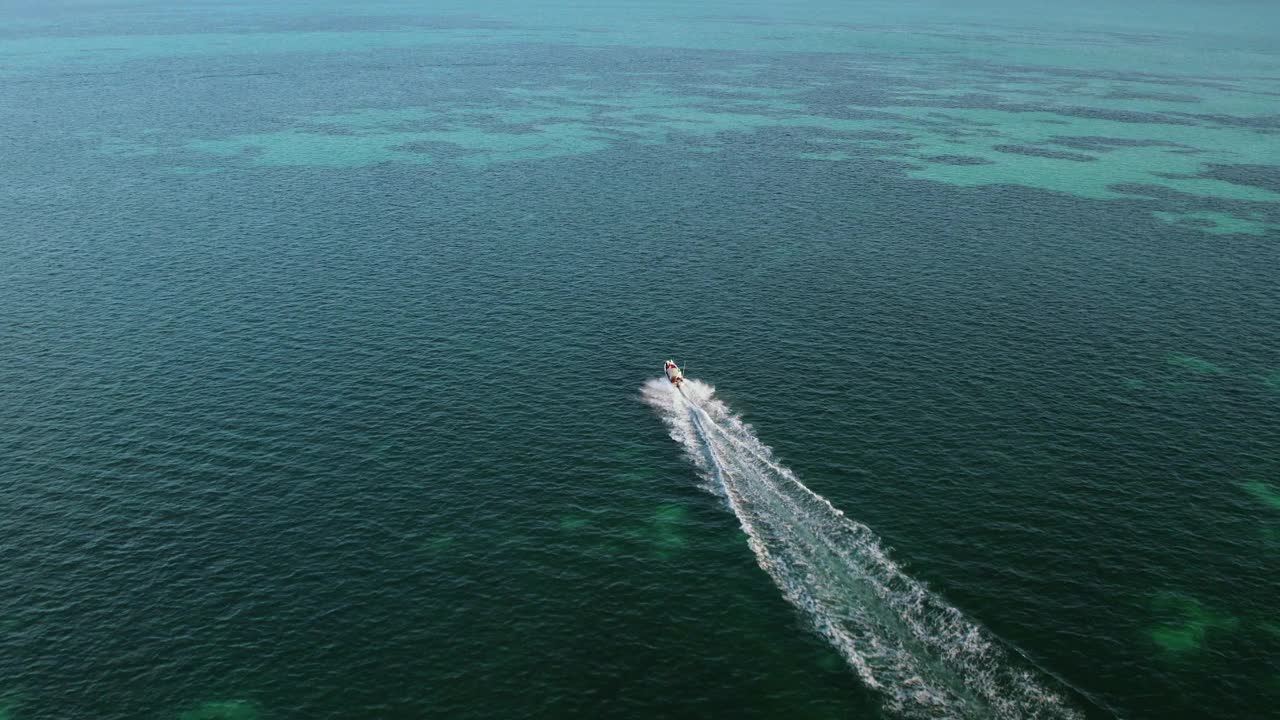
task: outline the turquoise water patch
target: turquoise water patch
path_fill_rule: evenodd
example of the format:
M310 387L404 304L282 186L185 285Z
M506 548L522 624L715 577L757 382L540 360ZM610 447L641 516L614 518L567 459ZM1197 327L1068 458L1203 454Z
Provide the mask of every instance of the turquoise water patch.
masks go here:
M463 110L447 107L437 112L420 107L394 110L364 109L343 113L313 116L301 120L313 129L296 129L211 140L196 140L188 143L188 149L225 158L239 158L253 165L268 166L292 165L343 168L367 166L390 161L426 164L446 158L454 162L479 167L498 162L545 159L602 151L611 145L593 128L580 122L553 122L554 118L585 117L585 109L532 104L511 110ZM508 133L486 129L498 120L511 125L530 124ZM338 135L316 131L324 127L342 128Z
M194 708L183 712L177 716L178 720L258 720L260 715L256 704L246 700L221 700L205 702Z
M444 101L428 107L368 108L299 118L306 128L191 142L190 149L225 157L244 157L250 164L352 167L395 161L424 163L442 159L482 168L496 162L549 159L604 151L624 140L659 146L680 137L709 139L725 133L744 134L780 129L814 132L816 142L847 143L887 159L910 159L922 163L906 171L913 177L964 186L1014 184L1104 200L1151 194L1143 188L1158 188L1216 200L1280 203L1280 192L1201 175L1211 163L1228 164L1265 157L1269 142L1248 127L1128 121L1026 109L886 105L860 109L859 116L838 118L780 90L744 98L677 94L661 88L604 92L587 87L558 86L501 89L502 101L460 104ZM1180 213L1161 211L1160 220L1217 233L1263 233L1273 227L1259 217L1202 211ZM803 152L802 160L851 160L850 152ZM153 152L143 146L120 143L121 152ZM735 86L712 82L701 87L729 93ZM336 134L318 133L327 127L343 131ZM435 153L432 142L451 149ZM1096 155L1077 151L1085 148L1099 149ZM698 151L715 152L704 144Z

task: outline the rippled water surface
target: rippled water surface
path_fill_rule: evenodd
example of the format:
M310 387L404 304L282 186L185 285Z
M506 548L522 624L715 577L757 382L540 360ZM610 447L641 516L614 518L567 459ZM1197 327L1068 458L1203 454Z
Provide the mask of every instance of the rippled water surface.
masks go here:
M1280 702L1280 44L1274 3L1149 2L1077 5L915 2L690 3L314 2L13 2L0 7L0 719L589 718L1265 718ZM684 396L656 380L667 356L688 365Z

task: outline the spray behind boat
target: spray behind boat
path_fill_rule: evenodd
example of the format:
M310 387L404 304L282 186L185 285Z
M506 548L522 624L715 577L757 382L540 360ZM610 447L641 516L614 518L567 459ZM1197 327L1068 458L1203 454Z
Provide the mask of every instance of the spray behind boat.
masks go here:
M1084 720L1076 701L1086 698L982 627L909 574L891 556L883 541L867 526L851 518L809 487L774 457L772 449L702 381L684 377L681 369L670 359L663 365L666 383L653 377L643 387L642 398L654 407L711 492L723 498L739 522L757 562L804 619L840 653L865 686L881 697L886 716L905 720Z

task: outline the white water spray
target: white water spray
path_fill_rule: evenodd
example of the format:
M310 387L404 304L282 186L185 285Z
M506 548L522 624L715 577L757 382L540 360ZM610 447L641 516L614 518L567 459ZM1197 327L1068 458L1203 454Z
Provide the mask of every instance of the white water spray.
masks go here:
M714 395L713 386L686 379L683 395L662 378L645 384L642 397L657 410L713 492L724 496L739 520L761 568L768 573L785 596L844 657L865 684L881 693L890 712L902 718L965 718L1081 718L1062 697L1028 669L1019 667L988 633L901 570L869 527L850 519L772 459L772 451Z

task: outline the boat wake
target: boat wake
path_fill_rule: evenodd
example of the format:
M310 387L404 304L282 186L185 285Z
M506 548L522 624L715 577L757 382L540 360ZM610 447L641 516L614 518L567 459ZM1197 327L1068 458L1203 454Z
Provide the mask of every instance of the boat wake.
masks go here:
M680 443L711 491L723 496L740 522L758 562L794 606L840 652L863 682L882 696L887 710L900 718L1081 718L1049 680L1013 658L991 635L908 575L888 556L878 537L866 526L851 519L774 460L770 448L759 441L752 429L715 397L713 386L686 378L682 393L664 379L655 379L643 386L642 397L660 413L673 439Z

